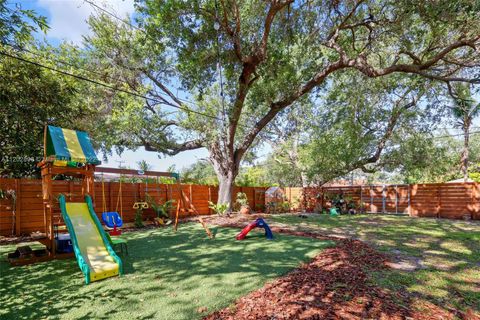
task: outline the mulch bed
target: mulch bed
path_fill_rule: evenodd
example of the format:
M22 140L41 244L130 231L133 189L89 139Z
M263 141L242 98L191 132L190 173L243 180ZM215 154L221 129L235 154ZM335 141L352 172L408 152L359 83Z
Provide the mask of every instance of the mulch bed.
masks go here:
M238 299L233 307L226 308L209 315L203 318L209 320L226 319L230 320L257 319L261 320L308 319L451 319L457 318L470 319L477 319L473 312L466 314L455 310L449 311L426 301L418 299L408 292L391 292L373 285L369 280L368 272L384 270L389 257L378 252L359 240L343 239L322 236L314 233L299 232L278 228L272 228L274 232L279 232L299 236L305 236L320 239L330 239L336 241L336 247L327 249L318 255L310 262L301 266L288 274L267 284L262 288ZM243 223L235 222L223 226L240 227Z

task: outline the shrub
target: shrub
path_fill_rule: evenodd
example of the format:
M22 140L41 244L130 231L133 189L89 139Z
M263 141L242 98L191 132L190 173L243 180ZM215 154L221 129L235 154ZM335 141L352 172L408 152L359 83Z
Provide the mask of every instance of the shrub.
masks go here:
M136 228L140 228L144 226L142 218L143 210L141 208L137 208L135 214L134 220L134 224Z
M225 214L227 211L229 206L227 203L223 204L214 204L213 202L209 201L209 208L210 208L216 212L216 214L221 215Z
M148 194L146 194L146 200L150 206L156 213L158 218L169 218L169 213L170 211L173 207L173 203L176 201L172 199L167 201L165 201L162 205L159 201L158 204L153 197L152 197Z
M290 203L288 201L284 201L281 205L281 210L284 212L290 212Z
M242 192L238 192L237 195L235 206L235 210L239 210L243 207L247 207L249 206L248 199L246 194Z

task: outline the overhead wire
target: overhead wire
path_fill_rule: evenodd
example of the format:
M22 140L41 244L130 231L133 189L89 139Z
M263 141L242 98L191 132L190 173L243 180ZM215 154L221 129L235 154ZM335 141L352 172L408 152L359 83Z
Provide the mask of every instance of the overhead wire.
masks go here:
M226 114L223 83L222 66L221 62L220 47L220 35L218 31L220 27L219 25L219 21L215 21L214 23L214 27L216 34L216 45L217 63L217 67L219 75L220 92L222 107L222 118L224 122L225 120L225 116ZM217 0L215 0L215 19L220 20L218 16L218 4Z
M223 82L222 67L220 57L219 39L218 30L217 31L216 41L217 61L217 67L219 75L220 94L222 107L222 121L225 122L226 110L225 106L224 87ZM114 18L136 30L142 32L148 38L154 41L157 41L157 39L153 39L145 30L131 23L127 20L121 18L117 15L106 9L100 6L89 0L83 0L87 3L93 7ZM218 4L215 0L215 15L218 20Z
M41 54L16 44L12 44L7 42L1 42L1 44L8 46L18 51L22 51L36 56L50 61L58 62L58 63L72 67L76 69L83 70L89 73L96 74L102 78L104 77L112 80L117 83L119 82L118 77L116 78L108 74L106 74L93 70L56 58L47 57ZM196 103L190 100L174 96L177 100L197 106ZM167 93L161 92L157 92L157 94L171 99L171 97ZM167 105L171 106L170 104Z
M465 134L463 133L458 133L460 134L455 134L439 136L433 136L432 138L436 139L445 138L453 137L462 136ZM480 131L472 131L474 132L469 132L469 135L478 134L480 133Z
M110 16L131 27L143 33L152 40L156 41L156 39L152 39L148 33L143 29L133 24L126 20L119 17L115 14L104 8L94 3L90 0L83 0L88 4ZM217 52L217 66L219 70L219 75L220 93L222 101L222 110L223 112L222 119L216 119L219 120L226 121L225 116L226 111L225 110L224 94L222 74L222 70L220 58L219 43L219 37L217 32L216 42ZM292 32L291 27L290 14L290 6L289 4L287 14L288 20L288 24L287 33ZM215 18L218 19L218 4L217 0L215 0ZM290 50L291 43L291 33L289 39L289 43L288 50ZM266 131L264 132L276 135L277 133ZM454 128L437 128L440 129L456 129ZM195 103L190 101L186 100L188 102L195 105Z
M165 105L165 102L155 98L150 97L128 90L120 88L79 75L55 68L17 56L12 55L0 50L0 54L27 63L43 68L84 81L107 88L114 91L120 92ZM89 0L84 0L84 1L97 9L131 27L143 33L148 37L148 32L121 18L109 11L101 7ZM225 118L220 118L216 116L204 113L185 107L168 104L167 105L173 108L187 112L189 112L216 120L224 122ZM90 73L95 74L112 79L118 82L118 80L108 75L100 73L96 71L84 68L74 64L58 59L50 59L50 60L82 70ZM20 50L46 59L43 55L39 54L20 46L7 43L1 43L7 45L17 50ZM192 101L183 98L175 97L177 100L197 106L199 106ZM439 136L433 138L444 138L464 135L463 134L458 134ZM224 115L225 115L223 87L221 90L222 104ZM469 134L478 134L480 131L474 131ZM169 96L165 93L158 93L162 96ZM263 131L272 134L278 134L268 131ZM456 129L454 128L438 128L441 129ZM222 87L222 79L220 79L220 83ZM218 61L219 66L221 69L220 61ZM218 36L217 39L217 50L218 46ZM217 52L218 58L219 60L219 52ZM242 125L238 125L242 127L247 127ZM220 76L221 78L221 70L220 68ZM216 5L216 12L217 10L217 3Z
M148 33L143 29L137 26L136 26L128 21L119 17L115 14L96 4L92 1L88 0L82 0L85 2L89 4L95 8L118 20L143 33L147 36L148 36Z
M55 68L33 61L14 55L8 53L0 50L0 54L32 65L52 71L84 81L107 88L114 91L120 92L134 96L140 98L158 103L163 103L162 101L157 99L140 94L135 92L120 88L115 87L111 85L104 83L79 75L74 74L66 71ZM194 110L189 108L173 105L169 105L172 107L186 112L190 112L195 114L213 119L219 121L224 121L221 118ZM455 134L439 136L433 136L434 139L446 138L460 136L465 135L462 133L458 133L460 134ZM480 133L480 131L475 131L468 133L471 135ZM273 132L267 131L263 131L271 134L279 134ZM247 127L242 125L241 127Z
M46 69L68 76L97 85L107 88L114 91L120 92L141 98L158 103L164 103L164 102L155 98L150 97L128 90L116 87L112 85L101 82L79 75L75 74L62 70L52 67L18 56L5 52L0 50L0 54L14 59ZM218 118L218 117L204 113L185 107L173 105L169 105L170 107L178 109L183 111L188 112L218 120L222 120Z
M128 90L116 87L110 84L104 83L87 77L62 70L42 64L38 62L29 60L19 56L10 54L10 53L0 50L0 54L20 61L29 64L68 76L100 86L107 88L113 91L120 92L127 94L150 101L162 104L164 102L158 99L150 97ZM216 116L197 111L190 108L168 104L170 107L187 112L202 116L219 121L223 123L225 120ZM264 132L272 134L278 134L265 129ZM249 128L247 125L237 125L244 128ZM193 105L198 107L198 105L192 103Z

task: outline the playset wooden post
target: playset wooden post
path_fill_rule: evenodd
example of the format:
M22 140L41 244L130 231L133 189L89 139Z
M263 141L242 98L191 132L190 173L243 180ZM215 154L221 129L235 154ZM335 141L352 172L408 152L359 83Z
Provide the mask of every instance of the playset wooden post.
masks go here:
M94 180L95 164L101 163L96 157L89 140L88 135L84 132L79 132L55 127L45 126L44 135L44 149L43 160L36 165L40 168L42 180L42 191L44 222L44 228L43 233L33 235L33 239L45 245L46 250L33 250L27 246L19 247L15 252L7 255L12 265L24 265L47 260L73 257L74 253L58 253L56 249L55 235L60 229L62 222L60 210L57 201L57 194L54 193L52 180L58 175L76 178L81 180L81 193L77 195L72 192L73 184L70 182L70 197L78 201L84 201L84 198L88 193L94 201Z
M83 167L78 168L60 167L55 167L52 162L44 160L38 164L41 170L43 195L43 206L45 226L45 237L37 240L44 244L47 248L48 253L51 258L58 258L60 254L56 253L55 242L55 231L61 223L61 214L56 199L57 195L53 191L53 179L56 175L60 175L74 177L82 180L81 194L75 194L71 193L70 197L81 202L88 193L94 201L94 179L95 165L86 165ZM61 256L73 256L73 254L61 254Z

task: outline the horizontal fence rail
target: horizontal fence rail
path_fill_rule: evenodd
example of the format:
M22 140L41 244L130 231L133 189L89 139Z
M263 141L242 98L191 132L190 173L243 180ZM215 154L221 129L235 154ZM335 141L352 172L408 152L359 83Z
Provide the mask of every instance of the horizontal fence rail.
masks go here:
M116 182L105 182L102 189L102 182L95 182L94 206L99 219L103 211L119 211L122 206L122 217L125 222L133 222L135 215L134 202L146 200L146 193L158 203L162 203L173 198L176 202L180 197L180 188L201 215L207 215L213 213L209 206L209 201L216 203L218 198L218 187L201 185L138 183L121 183L122 202L118 199L120 183ZM0 179L0 190L15 190L15 201L9 196L0 200L0 235L20 235L38 231L42 232L45 228L42 194L42 187L41 180L19 179ZM53 195L65 194L68 201L81 201L81 183L76 181L68 181L54 180L53 185ZM238 192L245 192L252 210L263 211L265 202L265 187L234 187L234 199ZM155 216L155 212L151 208L143 210L142 216L144 220L152 220ZM175 213L175 207L171 213Z
M340 195L356 205L357 209L362 207L366 212L381 213L406 214L415 217L435 217L439 218L480 220L480 183L447 183L443 184L435 184L352 186L309 188L283 188L284 198L292 210L321 211L332 206L331 197ZM19 179L0 179L0 190L14 190L16 198L14 202L10 195L0 199L0 235L20 235L38 231L43 232L45 225L43 209L41 180ZM135 215L134 202L144 200L147 194L157 202L162 202L172 199L178 201L181 189L202 216L214 213L209 208L209 201L216 203L218 196L218 186L139 183L121 183L122 195L122 215L125 222L133 222ZM120 182L105 182L103 188L101 182L95 182L94 206L99 218L103 211L120 211L120 203L118 199ZM257 212L265 212L268 208L271 198L265 196L266 187L234 187L234 199L238 192L244 192L252 209ZM81 192L81 183L76 181L56 181L52 182L54 195L64 193L69 201L82 201L78 196ZM151 208L143 210L143 220L149 220L155 217L155 212Z
M316 188L286 188L285 192L288 200L295 209L310 211L321 211L332 206L331 197L340 195L356 205L357 212L362 207L366 212L379 213L407 214L414 217L431 217L451 219L465 219L480 220L480 183L439 183L434 184L392 185L358 186L324 187Z

